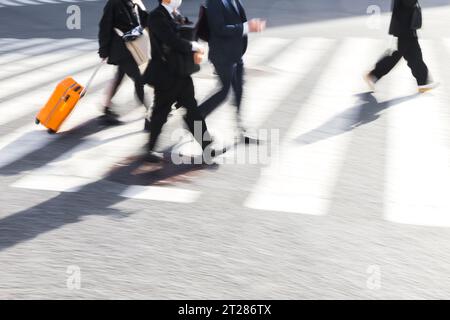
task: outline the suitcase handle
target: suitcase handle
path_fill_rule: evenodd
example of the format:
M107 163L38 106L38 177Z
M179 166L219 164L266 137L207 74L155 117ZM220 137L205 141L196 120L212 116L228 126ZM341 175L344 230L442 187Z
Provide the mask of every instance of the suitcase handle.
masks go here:
M104 64L106 61L107 60L102 60L95 69L93 73L89 79L86 86L83 90L80 95L80 97L84 97L86 94L94 78L98 72Z

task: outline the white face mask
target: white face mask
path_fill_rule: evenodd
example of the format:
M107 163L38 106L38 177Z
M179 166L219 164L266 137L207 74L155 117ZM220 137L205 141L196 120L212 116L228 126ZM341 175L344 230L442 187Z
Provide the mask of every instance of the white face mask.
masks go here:
M178 9L181 5L182 4L182 0L171 0L169 4L168 5L170 8L174 10Z

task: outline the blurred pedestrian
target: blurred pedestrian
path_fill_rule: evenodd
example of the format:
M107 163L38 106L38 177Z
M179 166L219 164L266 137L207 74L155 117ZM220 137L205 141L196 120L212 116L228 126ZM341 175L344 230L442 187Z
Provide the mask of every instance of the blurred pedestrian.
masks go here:
M262 32L265 28L266 22L260 19L252 19L248 22L245 10L240 0L207 0L206 4L207 10L207 19L209 27L209 59L212 63L219 78L221 83L221 88L214 94L199 106L202 115L206 117L227 99L231 87L234 93L234 103L237 109L238 127L245 136L245 130L242 125L241 112L241 106L243 93L244 75L244 69L243 56L247 50L248 40L248 34L251 32Z
M211 156L215 156L214 151L208 148L212 143L209 136L204 118L200 113L197 105L192 77L190 72L186 70L190 62L198 66L204 53L204 49L199 43L182 38L180 28L185 20L178 10L183 0L160 0L160 5L149 14L148 23L152 52L152 58L144 74L145 82L154 87L154 102L150 122L150 136L147 148L147 160L151 162L159 162L163 156L154 150L163 127L174 104L181 106L187 110L184 120L189 130L205 152L207 148Z
M121 36L117 33L116 28L125 34L131 31L140 25L140 22L146 22L148 15L144 6L140 0L108 0L104 8L104 12L99 25L99 56L104 59L107 59L108 63L114 65L118 66L115 77L108 90L104 108L104 118L107 124L115 125L120 123L118 114L111 109L111 101L118 89L126 73L134 82L136 95L140 102L145 106L144 85L139 67L131 54L127 48L124 41Z
M376 84L380 79L391 71L403 57L407 62L410 69L417 82L419 92L423 93L435 88L439 85L431 79L427 66L423 60L422 51L418 39L417 30L421 28L422 24L422 12L418 0L393 0L393 6L392 15L389 33L397 38L397 50L391 52L378 61L374 69L364 77L366 81L373 91Z

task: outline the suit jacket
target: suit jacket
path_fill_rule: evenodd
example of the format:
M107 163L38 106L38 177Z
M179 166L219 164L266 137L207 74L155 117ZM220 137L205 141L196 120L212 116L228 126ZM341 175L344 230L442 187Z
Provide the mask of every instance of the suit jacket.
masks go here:
M124 33L129 31L138 26L138 22L134 15L133 10L128 4L129 0L108 0L104 8L104 12L99 25L99 32L98 36L99 42L99 54L102 59L108 57L108 63L113 64L120 64L120 61L126 59L133 59L132 56L126 47L122 38L118 36L114 28L118 28ZM147 19L147 12L138 7L139 14L142 25Z
M207 15L210 32L209 43L209 59L214 63L235 63L241 60L247 49L248 41L248 37L243 35L243 25L247 20L245 10L240 0L236 0L240 9L239 12L236 10L229 0L207 0Z
M175 65L173 63L175 54L193 55L191 42L182 38L179 31L177 22L171 16L167 10L161 4L149 14L147 24L150 30L151 52L152 58L144 74L144 81L158 89L164 90L170 88L179 77L174 70Z
M397 37L417 37L417 32L411 28L411 25L414 8L419 0L393 0L393 9L390 27L389 34L393 35Z

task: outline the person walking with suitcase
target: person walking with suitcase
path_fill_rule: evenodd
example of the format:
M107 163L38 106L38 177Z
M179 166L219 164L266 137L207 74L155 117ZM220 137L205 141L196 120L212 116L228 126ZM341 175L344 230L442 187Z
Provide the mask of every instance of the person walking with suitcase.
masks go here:
M120 124L119 115L111 109L111 101L118 89L125 75L129 76L134 82L136 95L140 102L145 106L144 87L140 70L136 62L126 46L123 39L118 33L116 29L120 30L124 34L139 26L140 22L146 22L148 14L140 1L138 5L134 0L108 0L104 8L104 12L99 25L99 56L110 64L118 66L116 75L111 85L108 89L106 100L104 107L104 117L106 124L113 125Z
M375 89L375 85L380 79L391 71L403 57L407 62L410 69L417 82L419 93L424 93L435 88L439 85L431 79L427 65L423 61L422 51L418 39L417 30L421 28L422 24L422 15L420 6L417 0L393 0L393 6L392 15L389 32L393 36L398 38L398 49L378 61L374 69L365 76L365 79L372 91Z

